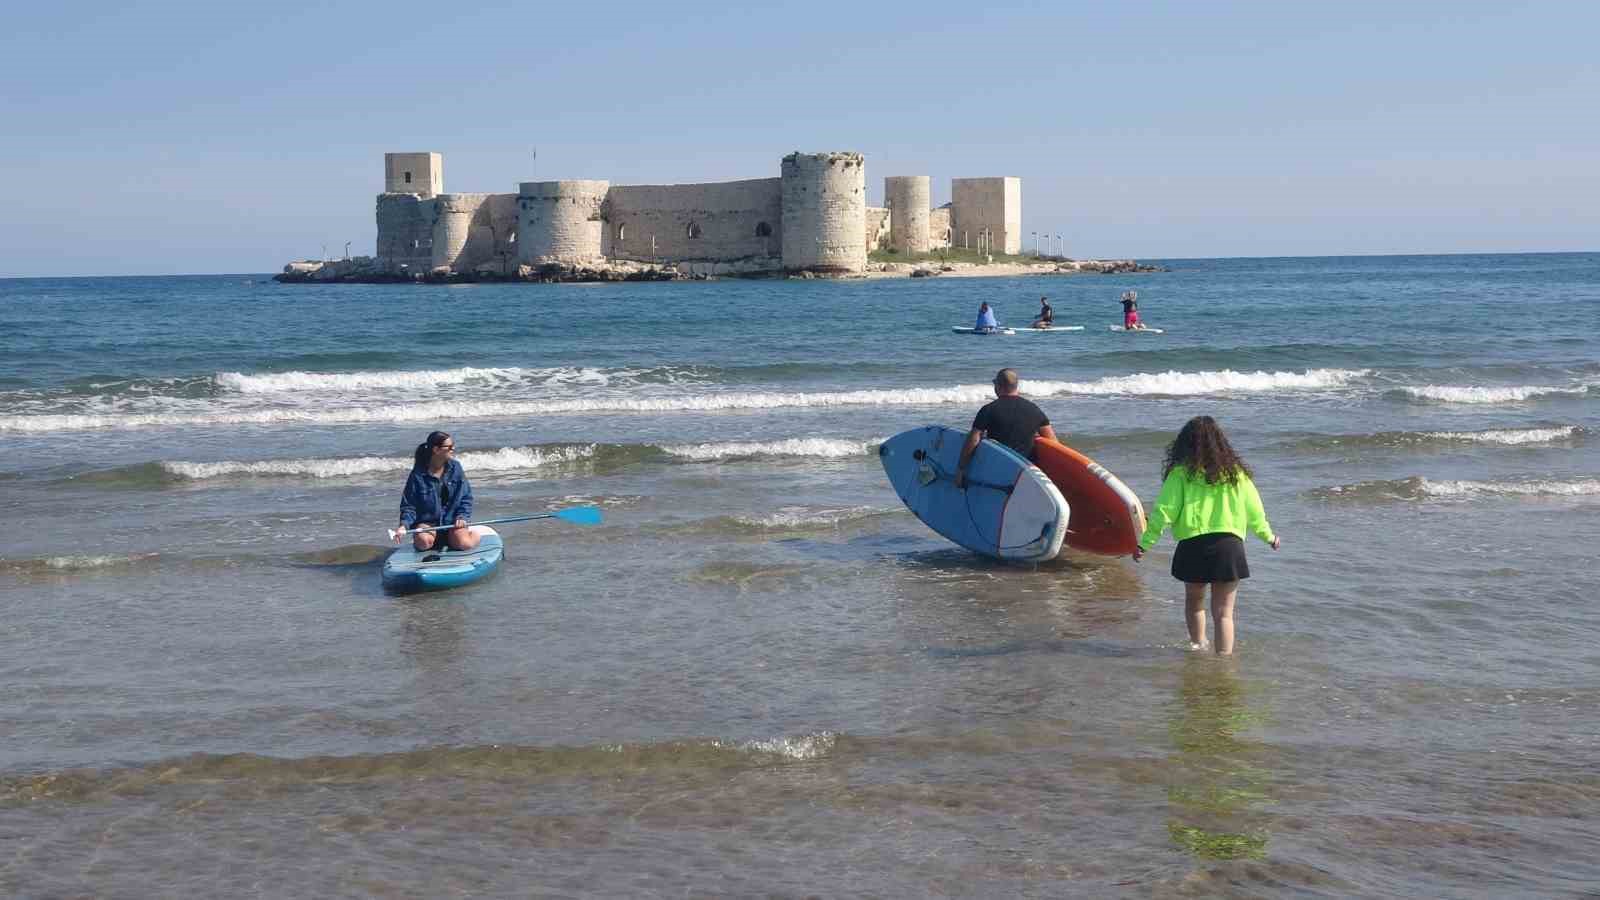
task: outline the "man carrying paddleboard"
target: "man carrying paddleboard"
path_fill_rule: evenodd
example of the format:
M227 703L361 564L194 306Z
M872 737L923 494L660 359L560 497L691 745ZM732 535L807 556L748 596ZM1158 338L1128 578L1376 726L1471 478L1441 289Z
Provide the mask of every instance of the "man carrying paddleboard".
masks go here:
M440 534L449 549L472 550L479 544L479 535L467 527L473 508L473 495L462 466L454 457L456 443L448 433L434 430L415 450L413 467L406 482L400 506L399 530L403 532L415 526L454 525L447 531L416 533L412 535L414 548L423 551L433 548ZM394 540L398 542L403 535L396 533Z
M1009 447L1028 460L1033 461L1033 443L1036 436L1056 440L1056 435L1045 413L1035 404L1019 395L1019 376L1012 368L1004 368L996 374L993 384L997 399L983 406L977 415L961 452L953 483L958 488L964 487L966 468L982 440L987 437Z

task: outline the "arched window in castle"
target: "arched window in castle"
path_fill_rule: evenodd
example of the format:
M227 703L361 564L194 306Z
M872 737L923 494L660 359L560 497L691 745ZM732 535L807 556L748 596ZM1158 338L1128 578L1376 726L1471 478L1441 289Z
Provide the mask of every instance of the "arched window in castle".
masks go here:
M412 174L409 170L404 173L404 182L408 184L412 183Z
M616 239L619 243L625 241L625 225L618 225L616 232Z
M765 222L761 222L756 226L755 235L758 237L767 237L771 236L772 232L771 226Z
M702 235L702 228L695 222L690 222L687 227L687 237L693 239L699 239Z
M951 242L953 236L952 229L947 227L944 231L943 241L947 242Z

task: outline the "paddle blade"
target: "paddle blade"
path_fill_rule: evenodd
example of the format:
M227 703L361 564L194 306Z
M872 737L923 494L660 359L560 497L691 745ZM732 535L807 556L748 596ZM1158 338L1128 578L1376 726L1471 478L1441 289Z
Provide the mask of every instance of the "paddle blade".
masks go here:
M592 506L586 506L559 510L552 514L554 518L581 525L596 525L602 522L602 514L599 508Z

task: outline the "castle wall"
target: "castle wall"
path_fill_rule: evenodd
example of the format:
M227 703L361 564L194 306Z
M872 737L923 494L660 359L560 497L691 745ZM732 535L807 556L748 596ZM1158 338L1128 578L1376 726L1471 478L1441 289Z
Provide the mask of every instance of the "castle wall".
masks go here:
M951 205L946 205L929 211L929 250L952 247Z
M875 250L889 247L890 219L890 210L886 207L870 207L865 208L865 222L866 246L869 254Z
M432 229L434 200L424 200L414 193L386 193L378 195L376 203L377 237L376 255L380 267L386 271L420 273L428 271L432 266Z
M849 152L812 154L793 153L782 160L782 262L785 269L843 273L863 272L866 264L865 175L862 154Z
M987 228L992 234L995 253L1018 254L1022 249L1021 226L1020 177L952 179L952 219L953 241L956 246L968 246L976 250L979 232Z
M708 184L615 186L611 188L602 211L606 230L605 249L608 257L640 261L726 262L747 261L759 268L779 269L783 235L781 179L774 178Z
M610 182L597 180L567 180L561 181L521 183L518 195L517 255L520 262L530 265L561 264L574 265L598 260L604 253L604 226L602 208Z
M436 152L420 152L416 153L385 153L385 193L416 193L423 199L429 199L443 192L442 155Z
M470 272L482 266L491 266L498 269L515 264L516 195L502 194L470 193L441 195L435 198L432 225L432 253L430 264L432 268L445 267L457 272Z
M927 176L894 176L885 178L885 192L886 202L891 212L889 247L899 253L925 253L929 248L929 218L931 199L931 179Z

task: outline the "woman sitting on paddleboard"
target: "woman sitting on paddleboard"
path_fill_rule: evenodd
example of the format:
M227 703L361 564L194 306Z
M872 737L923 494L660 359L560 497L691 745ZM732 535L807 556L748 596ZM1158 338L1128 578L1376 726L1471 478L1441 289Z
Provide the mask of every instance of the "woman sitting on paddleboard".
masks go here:
M1206 644L1205 591L1210 586L1217 654L1231 654L1234 640L1233 608L1239 581L1250 576L1243 538L1248 530L1276 550L1281 544L1267 520L1250 468L1235 452L1220 427L1211 416L1197 416L1187 422L1167 449L1163 471L1164 483L1133 557L1136 561L1158 541L1169 524L1179 541L1171 563L1171 575L1185 584L1186 617L1191 649L1202 649Z
M412 534L415 549L421 552L435 547L441 534L445 545L455 550L470 550L477 546L480 537L467 527L473 508L473 495L462 466L454 458L455 442L449 433L434 430L415 450L413 467L406 482L400 506L400 530L441 525L454 525L448 530Z

